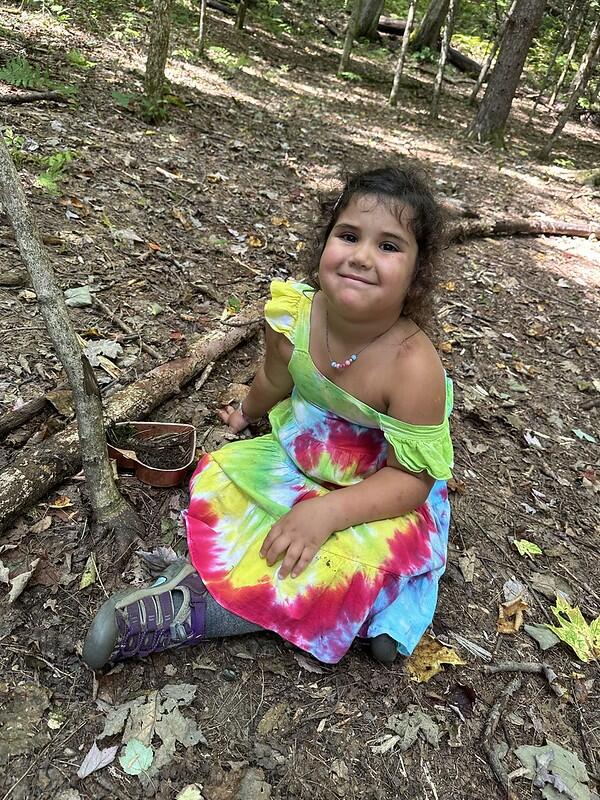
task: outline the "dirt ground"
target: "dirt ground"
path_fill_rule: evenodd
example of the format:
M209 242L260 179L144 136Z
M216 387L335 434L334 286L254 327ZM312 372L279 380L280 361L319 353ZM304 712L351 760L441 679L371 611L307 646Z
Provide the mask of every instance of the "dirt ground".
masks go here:
M102 555L107 549L91 538L84 480L67 481L3 533L0 556L11 577L38 566L19 598L0 601L0 800L174 797L192 783L206 800L234 798L502 798L483 744L487 716L513 674L488 674L486 660L549 663L568 694L559 699L541 674L523 674L492 738L507 774L520 769L514 748L552 741L577 754L588 770L590 792L600 787L600 723L597 663L584 663L561 643L544 652L522 629L513 635L497 633L498 606L512 577L528 591L527 623L552 622L552 580L591 621L600 615L600 410L589 402L600 393L600 246L595 238L515 238L472 240L447 249L438 307L440 349L456 393L452 425L456 457L450 551L432 632L457 650L465 665L448 666L426 683L412 681L401 658L389 669L376 664L359 642L337 666L319 665L272 635L249 636L159 655L95 676L80 661L82 639L96 608L115 587L148 579L137 555L120 575ZM62 20L33 5L0 9L5 59L22 54L57 80L78 85L76 102L5 107L1 117L31 152L46 155L68 148L76 153L54 198L34 186L36 167L25 161L20 172L40 229L51 241L47 249L63 289L87 285L138 334L126 337L97 307L71 309L76 330L87 340L113 340L123 348L95 373L106 396L159 363L140 348L141 341L158 350L164 361L183 353L190 340L219 326L224 309L264 298L272 278L302 275L312 242L319 196L335 188L341 171L385 160L422 162L443 194L463 200L482 217L541 216L600 225L598 191L572 182L572 167L588 168L598 163L600 129L575 123L566 127L551 165L540 164L533 155L554 121L545 113L529 126L527 92L515 104L508 151L498 152L465 139L470 81L446 83L439 122L432 124L428 115L432 76L412 65L396 111L386 105L393 59L358 57L352 69L364 79L345 82L334 77L340 44L316 23L305 40L251 26L237 34L229 18L211 12L208 44L228 51L197 57L190 28L176 26L168 75L180 105L172 105L170 120L155 128L117 104L111 93L141 90L144 14L118 11L87 15L83 5L68 5ZM109 708L171 684L194 684L195 696L183 713L200 725L206 743L177 747L168 764L151 781L124 773L118 761L80 781L75 773L103 729ZM31 291L24 284L0 287L0 405L3 412L65 384ZM194 384L155 412L153 419L196 424L202 449L212 449L227 437L214 412L228 396L230 384L249 382L262 349L256 337L217 363L202 388ZM179 514L186 504L185 489L153 489L125 475L119 485L147 523L147 546L186 550ZM0 441L0 468L66 423L56 411L40 415ZM403 752L392 720L412 704L438 724L438 746L421 736ZM6 218L0 216L0 274L22 269ZM78 588L91 551L99 553L99 577L88 588ZM515 798L541 797L529 778L516 776L511 783ZM96 65L86 70L67 65L67 53L75 49ZM543 553L522 558L513 540L533 541ZM284 6L285 16L312 21L311 9ZM98 741L101 748L121 743L117 733Z

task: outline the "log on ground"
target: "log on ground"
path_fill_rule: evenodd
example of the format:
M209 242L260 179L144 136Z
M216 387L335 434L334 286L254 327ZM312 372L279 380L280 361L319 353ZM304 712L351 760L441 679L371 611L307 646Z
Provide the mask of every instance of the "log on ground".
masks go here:
M162 364L108 399L104 411L106 424L144 418L155 408L174 396L210 363L221 357L257 332L260 326L261 302L249 307L239 321L248 320L248 324L219 329L197 339L189 348L186 356ZM25 510L78 470L81 464L77 426L74 422L58 434L21 454L15 462L0 473L0 531Z

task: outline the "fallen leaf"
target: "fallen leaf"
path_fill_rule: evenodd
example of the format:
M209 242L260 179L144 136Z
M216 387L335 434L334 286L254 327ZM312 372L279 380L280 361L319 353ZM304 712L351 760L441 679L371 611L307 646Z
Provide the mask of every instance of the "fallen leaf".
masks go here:
M578 607L572 607L559 595L556 599L556 604L552 610L558 622L557 626L547 625L561 640L571 647L581 661L586 662L600 659L600 616L588 624Z
M92 552L88 557L85 567L80 580L79 588L84 589L91 585L96 581L97 575L97 571L95 558L95 554Z
M542 549L536 544L524 539L514 540L513 539L513 543L521 556L528 556L531 558L535 555L539 555L543 553Z
M31 562L29 570L19 574L10 580L11 588L8 597L8 603L11 604L19 597L27 585L37 566L40 560L39 558L38 558Z
M182 789L177 795L175 800L204 800L202 793L202 785L197 783L193 784L190 784Z
M548 800L559 800L564 797L573 800L590 800L591 796L588 786L589 778L584 765L576 754L549 740L545 746L536 747L527 745L516 748L515 754L526 769L523 776L533 781L534 786L542 790L542 796Z
M436 674L442 670L442 664L461 665L466 664L452 648L444 646L437 640L426 634L421 639L411 656L406 661L406 670L411 677L419 682L425 682L429 680Z
M471 717L473 713L475 704L477 697L476 693L472 686L463 684L456 684L448 696L448 704L459 711L461 717L466 718Z
M4 565L4 564L0 559L0 583L4 583L9 584L9 577L10 569Z
M569 604L571 602L572 587L560 576L556 576L549 573L539 573L535 572L531 574L530 582L533 588L538 591L550 600L554 600L560 593Z
M139 741L135 739L130 739L119 757L119 761L124 771L130 775L138 775L143 772L148 770L152 763L154 756L152 749L144 745Z
M87 307L93 305L93 302L89 286L85 285L86 286L74 287L64 291L65 301L66 305L71 307L78 308Z
M460 495L465 494L466 490L466 486L465 482L459 479L451 478L447 481L447 487L449 491L454 492Z
M74 414L74 409L72 393L70 390L57 390L59 389L49 392L45 396L46 400L52 404L52 405L61 416L70 417Z
M459 568L466 583L473 583L476 559L475 552L475 548L472 547L467 550L463 551L463 553L458 559Z
M147 308L148 313L153 316L157 316L163 312L163 307L158 303L155 302L150 304Z
M81 779L98 770L103 768L113 762L116 756L118 749L118 745L101 750L97 747L96 740L85 757L76 775Z
M386 727L401 737L398 742L400 752L408 750L417 740L420 736L433 747L437 747L439 743L439 726L431 717L414 704L409 704L404 713L391 715L386 722Z
M572 429L572 433L573 432L577 438L593 443L597 443L597 439L591 435L580 429Z
M46 515L36 523L30 528L30 532L37 535L47 530L51 526L52 522L52 516Z
M549 630L547 626L542 624L534 624L530 625L525 625L524 628L525 632L535 640L542 651L549 649L557 644L560 640L558 636L550 630Z
M85 347L84 352L90 363L94 367L101 366L101 357L103 356L109 359L115 359L122 355L123 349L119 343L113 340L107 339L97 339L85 342Z
M509 601L499 604L497 626L497 632L505 634L514 634L518 632L523 625L524 620L523 613L528 610L528 606L521 595Z
M306 657L298 653L294 653L294 658L301 667L308 672L316 674L323 674L324 670L322 668L317 662Z
M247 239L249 245L254 248L259 248L263 247L264 242L261 238L253 235L249 235Z
M66 496L58 496L48 507L55 509L60 509L74 506L70 498Z

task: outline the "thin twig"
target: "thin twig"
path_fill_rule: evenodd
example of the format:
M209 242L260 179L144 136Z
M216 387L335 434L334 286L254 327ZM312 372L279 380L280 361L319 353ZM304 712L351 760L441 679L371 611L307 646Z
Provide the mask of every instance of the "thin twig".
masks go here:
M521 688L522 682L522 676L515 676L504 689L495 702L490 711L484 730L482 738L482 747L487 756L496 781L505 792L508 800L518 800L516 795L510 787L508 775L501 762L496 748L493 742L494 735L509 698Z
M493 674L503 672L510 672L540 674L547 680L550 688L558 698L563 698L567 691L558 681L558 677L548 664L535 662L505 662L497 665L487 665L483 667L484 671Z
M226 320L222 321L222 325L223 324L230 327L243 327L255 324L262 321L262 317L257 318L238 322L236 321L232 321Z
M141 336L137 333L101 300L95 295L93 299L94 304L113 322L125 333L140 339L140 345L142 349L154 358L163 361L163 355L154 348L141 340Z
M215 362L213 361L208 364L205 368L196 382L193 388L197 391L203 387L215 366Z

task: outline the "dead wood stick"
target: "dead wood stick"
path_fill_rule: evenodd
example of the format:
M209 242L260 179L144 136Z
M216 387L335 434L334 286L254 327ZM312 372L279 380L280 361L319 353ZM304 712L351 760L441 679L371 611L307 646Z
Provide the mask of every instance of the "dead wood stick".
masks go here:
M510 787L508 775L502 764L496 748L493 742L493 738L509 698L522 687L522 677L518 675L510 681L499 696L490 711L482 737L482 746L487 757L496 780L506 794L507 800L519 800Z
M162 364L152 370L108 399L104 409L105 423L143 419L155 408L176 394L211 362L220 358L241 343L255 335L261 327L258 323L232 328L218 326L216 330L199 338L191 344L185 356ZM79 470L81 462L76 424L70 424L66 429L36 446L23 452L13 464L0 472L0 531L27 508L41 498L66 478ZM244 316L254 320L258 315L262 301L248 307Z
M600 393L598 395L592 398L581 405L581 410L587 411L593 408L600 406Z
M140 334L137 333L126 323L98 297L94 295L93 300L94 304L107 315L110 320L125 333L140 339L140 343L141 349L160 361L162 361L163 357L160 352L142 340Z
M558 698L563 698L567 691L558 681L558 677L548 664L535 662L506 662L496 665L487 665L483 668L485 672L493 674L503 672L510 672L540 674L547 680L550 688Z
M48 403L45 397L38 397L27 402L17 410L9 411L0 416L0 440L11 431L21 426L36 416L47 407Z
M0 95L0 104L15 105L41 101L68 102L68 98L61 91L47 91L45 92L31 92L15 94L8 94Z
M592 235L600 238L600 226L576 222L564 222L548 218L539 220L535 220L519 218L505 218L496 220L484 220L456 221L448 225L446 237L449 243L460 242L469 239L502 236L526 235L530 236L547 235L555 235L587 238Z

